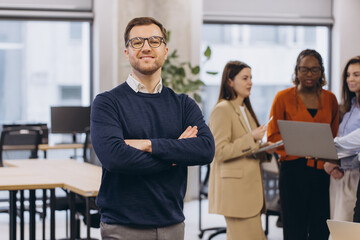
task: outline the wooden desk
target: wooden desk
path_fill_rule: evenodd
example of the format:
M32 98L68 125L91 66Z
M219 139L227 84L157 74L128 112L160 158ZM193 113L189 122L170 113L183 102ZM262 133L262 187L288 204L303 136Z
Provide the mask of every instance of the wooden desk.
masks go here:
M47 156L47 151L50 150L54 150L73 149L82 149L84 146L84 144L80 143L75 143L73 144L55 144L51 145L47 144L39 144L38 149L39 150L44 152L44 158L48 157ZM31 145L5 145L4 147L3 145L3 150L11 151L12 149L13 151L20 150L33 150L35 146Z
M29 198L30 206L29 210L30 214L30 223L29 234L31 240L36 238L35 235L35 189L51 189L51 194L50 203L52 206L55 196L54 188L63 186L63 182L55 178L50 178L46 176L42 175L40 169L34 169L30 171L24 168L10 167L4 167L0 169L0 190L8 190L10 194L9 202L10 206L10 215L9 213L10 220L9 229L10 239L16 239L16 224L17 210L16 204L17 200L16 198L16 194L18 190L30 190L30 200ZM55 237L54 228L55 219L54 218L54 211L52 211L50 216L51 228L51 235ZM23 217L21 217L22 224L20 225L23 227ZM22 229L21 238L23 238L23 228ZM23 198L21 202L23 204ZM23 209L21 211L23 214Z
M61 186L57 185L53 186L65 188L84 197L92 197L97 196L100 185L102 171L101 167L86 163L76 161L71 159L59 160L29 159L31 160L5 160L4 163L8 168L2 168L5 169L17 169L18 172L24 177L31 176L32 179L36 174L40 180L41 179L45 178L49 180L44 181L45 186L50 186L48 184L61 182ZM31 189L40 189L35 187ZM31 181L36 183L36 181L29 180Z
M39 150L45 151L49 150L70 149L79 149L83 148L84 144L80 143L74 143L72 144L56 144L52 145L46 144L39 144Z
M84 146L84 144L80 143L75 143L71 144L56 144L52 145L46 144L39 144L39 150L43 151L44 153L44 158L47 158L47 151L50 150L55 150L72 149L82 149Z
M78 162L74 160L43 160L4 160L5 168L0 168L0 190L6 190L10 191L10 208L11 212L10 217L10 239L16 239L16 190L28 190L35 191L35 189L52 189L52 198L54 198L54 189L58 187L68 189L71 193L70 198L71 202L70 206L71 216L71 239L75 239L76 230L75 227L75 204L74 193L84 196L87 200L87 212L86 216L87 220L87 238L90 239L90 211L88 198L97 196L101 181L102 168L86 163ZM52 208L51 221L51 239L55 239L55 220L54 211ZM30 239L35 239L35 218L32 214L30 227L31 229ZM35 193L33 193L34 197L33 200L35 205ZM53 204L51 199L50 204Z

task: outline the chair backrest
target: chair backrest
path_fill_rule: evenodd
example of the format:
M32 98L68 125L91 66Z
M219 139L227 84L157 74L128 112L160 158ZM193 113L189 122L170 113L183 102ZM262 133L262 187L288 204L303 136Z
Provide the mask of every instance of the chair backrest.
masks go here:
M208 197L208 187L210 172L210 164L207 164L206 167L206 172L204 177L202 173L203 169L201 165L199 168L199 193L204 196L207 197Z
M99 166L101 166L101 163L98 158L94 150L92 145L91 140L90 128L86 128L85 131L86 137L85 135L85 140L83 150L83 154L84 162L85 162Z
M261 165L263 173L263 177L264 191L265 199L268 207L274 205L279 198L279 167L278 156L277 154L273 154L273 156L270 162L263 162Z
M5 129L1 132L0 143L0 167L4 166L3 165L3 151L6 150L6 146L10 147L9 149L19 151L25 150L29 150L31 153L29 158L38 158L38 147L41 142L41 138L42 136L40 128L26 129L19 127L20 128L9 129Z

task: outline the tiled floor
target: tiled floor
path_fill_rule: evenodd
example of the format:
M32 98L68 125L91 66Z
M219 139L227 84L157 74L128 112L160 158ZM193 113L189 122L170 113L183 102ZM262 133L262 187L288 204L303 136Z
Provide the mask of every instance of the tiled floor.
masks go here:
M198 233L199 235L198 224L198 201L191 201L185 203L184 212L186 217L186 221L185 240L199 240ZM203 219L202 223L203 227L221 226L225 226L225 222L222 216L207 213L207 201L203 201ZM66 237L65 232L65 212L56 212L56 238L58 239ZM1 213L0 216L0 240L4 240L9 239L9 219L8 214ZM270 217L270 222L269 224L270 228L268 238L268 240L282 240L282 229L275 226L275 223L277 219L276 217ZM36 216L38 221L36 227L37 230L36 235L36 239L42 239L41 231L42 227L40 219ZM91 236L94 238L100 239L100 233L99 229L91 229ZM212 239L217 240L225 240L227 235L221 234ZM86 226L82 224L81 229L81 236L84 237L86 236ZM206 233L202 238L206 240L210 233ZM28 239L28 230L26 227L25 231L26 239ZM49 239L49 231L48 228L46 234L46 239ZM49 219L47 219L47 227L49 227ZM27 213L25 216L26 220L28 219ZM26 221L26 226L29 224Z

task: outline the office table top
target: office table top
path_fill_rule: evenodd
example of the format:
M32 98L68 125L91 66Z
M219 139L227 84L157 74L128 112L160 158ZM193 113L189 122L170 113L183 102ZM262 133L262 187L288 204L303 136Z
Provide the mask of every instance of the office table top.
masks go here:
M80 143L70 143L68 144L50 144L52 145L46 144L39 144L38 149L42 151L52 150L69 149L80 149L84 147L84 144ZM30 150L34 149L34 146L30 145L4 145L3 149L6 150Z
M52 145L46 144L39 144L39 150L46 151L46 150L61 149L80 149L84 147L84 144L82 143L69 143L67 144L50 144Z
M60 179L52 178L42 175L40 171L30 171L26 169L22 168L12 167L4 167L0 169L0 190L18 190L31 189L29 190L36 189L50 189L63 186L63 182Z
M101 167L69 159L63 160L56 160L33 159L29 160L9 160L3 161L6 167L0 168L0 190L13 190L36 189L47 189L59 187L65 188L71 191L86 197L96 196L100 187L102 170Z

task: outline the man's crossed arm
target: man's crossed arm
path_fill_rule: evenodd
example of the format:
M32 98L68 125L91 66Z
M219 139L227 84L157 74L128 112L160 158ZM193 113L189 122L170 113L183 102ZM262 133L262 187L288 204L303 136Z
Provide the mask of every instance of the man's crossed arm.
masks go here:
M126 139L124 140L126 144L139 150L151 153L152 151L152 147L151 140L149 139ZM197 126L189 126L179 137L178 139L194 138L198 137L197 136L198 131Z

